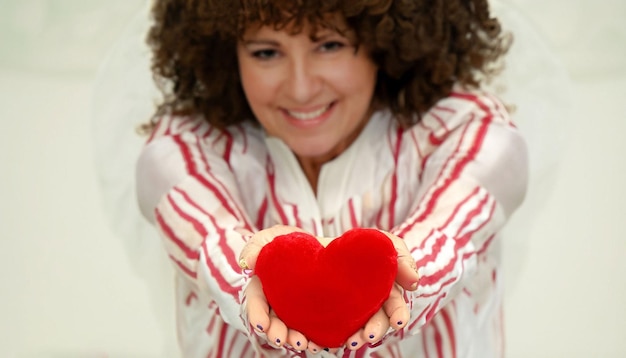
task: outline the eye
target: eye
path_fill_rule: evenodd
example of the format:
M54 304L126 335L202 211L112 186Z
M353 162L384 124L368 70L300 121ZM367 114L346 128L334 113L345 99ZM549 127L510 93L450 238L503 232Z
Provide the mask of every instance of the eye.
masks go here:
M263 60L268 60L274 58L278 56L278 51L274 49L259 49L261 50L256 50L251 53L252 56L258 59Z
M344 43L337 41L328 41L321 44L320 49L324 52L329 52L336 51L346 46Z

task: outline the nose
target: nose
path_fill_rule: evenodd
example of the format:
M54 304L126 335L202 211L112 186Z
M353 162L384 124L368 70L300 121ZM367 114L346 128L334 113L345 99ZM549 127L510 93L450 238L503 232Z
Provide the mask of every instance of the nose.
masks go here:
M321 90L323 81L319 69L312 60L304 56L300 56L297 58L292 58L290 62L290 68L286 78L287 87L286 85L287 94L291 97L293 101L299 104L306 104L311 102Z

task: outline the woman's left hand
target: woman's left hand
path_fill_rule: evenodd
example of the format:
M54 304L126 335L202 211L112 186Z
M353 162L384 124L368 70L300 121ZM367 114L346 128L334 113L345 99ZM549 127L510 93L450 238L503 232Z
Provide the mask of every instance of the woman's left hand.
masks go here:
M408 322L410 316L410 312L403 296L403 290L413 291L417 289L419 278L415 261L412 257L406 245L402 239L390 233L384 232L392 242L398 254L398 272L396 278L396 284L392 287L389 298L385 302L380 310L372 316L365 326L350 337L346 343L346 347L351 350L355 350L367 343L375 343L381 340L390 327L396 330L404 328Z

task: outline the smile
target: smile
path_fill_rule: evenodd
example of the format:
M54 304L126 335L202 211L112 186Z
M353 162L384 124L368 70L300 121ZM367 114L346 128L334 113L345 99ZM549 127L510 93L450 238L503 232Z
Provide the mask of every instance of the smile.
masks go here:
M323 115L324 114L332 107L333 103L332 103L313 111L304 112L302 111L297 111L285 110L286 113L290 116L298 120L305 121L315 119Z

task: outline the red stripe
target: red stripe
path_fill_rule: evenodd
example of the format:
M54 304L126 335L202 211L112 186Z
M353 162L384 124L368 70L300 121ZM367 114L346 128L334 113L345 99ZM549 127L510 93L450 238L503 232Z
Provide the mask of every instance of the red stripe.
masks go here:
M440 301L444 298L443 296L439 296L434 303L426 315L426 322L425 324L431 321L432 317L438 312L439 306Z
M222 328L220 332L220 335L218 344L218 348L217 357L226 357L223 352L224 350L225 341L226 333L227 329L225 328L228 326L222 326Z
M213 132L215 128L216 127L210 126L209 126L207 130L201 137L201 138L205 139L209 137Z
M478 96L473 94L460 92L452 92L449 97L453 97L463 99L473 103L477 105L479 108L487 113L491 112L489 107L483 102L480 100Z
M352 198L348 200L349 213L351 228L357 228L359 225L356 216L353 199Z
M478 255L482 255L489 247L491 243L495 237L495 233L494 235L491 235L485 242L482 248L475 253Z
M175 188L176 191L181 194L186 201L195 208L203 213L207 217L208 217L216 231L218 238L219 246L227 261L230 265L233 270L238 272L240 268L237 262L236 255L227 241L226 237L226 233L224 229L218 225L217 221L214 216L200 208L186 193L179 189ZM200 232L206 240L208 232L201 223L197 222L197 225L202 226L203 232ZM195 221L192 217L188 219Z
M429 348L428 346L429 342L427 339L427 335L428 331L424 331L422 334L422 344L425 358L429 358L430 356Z
M241 222L244 224L244 228L249 231L253 231L251 223L248 223L247 216L243 214L244 211L242 210L234 199L231 193L225 186L223 182L215 176L212 172L211 167L206 156L202 150L202 148L198 148L199 153L207 175L220 187L219 195L224 195L228 198L222 201L223 206L234 216ZM232 204L232 208L231 205L225 205L226 201ZM229 161L227 163L232 172ZM200 176L199 172L197 176Z
M449 278L441 283L440 284L439 288L437 290L433 292L420 294L418 297L421 298L426 298L436 296L441 294L441 293L445 288L458 280L458 276L454 276ZM420 286L421 284L422 280L420 278ZM436 283L436 280L435 282L432 283Z
M204 225L198 221L198 220L184 212L176 203L170 194L168 194L167 199L174 211L184 220L192 225L195 230L203 239L207 236L208 232ZM194 204L185 193L178 188L174 188L174 191L180 193L186 201L197 209L201 210L205 214L207 214Z
M318 236L317 226L315 221L312 217L311 220L311 226L313 231L313 235L315 236Z
M486 195L479 201L478 206L468 212L462 224L458 227L454 237L458 237L464 229L470 225L474 218L478 216L483 212L484 208L489 200L489 196ZM467 242L462 240L457 240L457 247L464 246ZM481 225L481 226L488 221L488 217ZM479 191L478 186L475 192Z
M437 110L444 111L452 113L456 113L458 111L454 108L452 108L440 105L437 105L432 109Z
M393 155L394 157L394 171L392 176L391 191L391 196L389 204L389 219L387 229L390 230L394 227L395 221L395 208L398 195L397 196L398 184L398 175L397 177L399 159L400 151L402 143L403 135L403 129L399 128L396 134L397 137Z
M485 137L491 120L490 116L482 118L480 128L479 128L473 145L466 154L456 165L449 176L445 180L443 185L435 190L431 198L427 204L424 212L410 223L402 232L399 236L403 236L415 223L423 221L427 216L431 214L440 198L451 185L460 175L465 168L476 156L483 143ZM458 152L461 145L464 141L461 139L453 155L448 158L448 162L442 167L438 180L443 174L445 167L447 167L449 162ZM470 121L463 131L462 138L464 138L470 125L471 121Z
M485 220L477 227L473 230L465 234L457 239L457 247L465 246L474 234L480 230L485 227L492 217L496 206L494 201L490 209L489 215L486 220ZM474 215L479 215L482 210L487 203L488 196L485 201L481 202L480 210Z
M149 137L146 142L146 144L152 142L155 138L156 134L160 131L164 121L165 120L164 117L162 117L157 120L156 124L151 133Z
M196 293L192 291L192 292L189 293L185 301L185 305L188 306L190 306L192 301L196 299L197 299L197 297Z
M187 275L191 277L191 278L195 280L197 277L197 276L196 272L193 271L188 268L180 262L173 256L172 255L168 255L171 260Z
M457 355L456 348L456 344L455 329L450 316L449 312L445 309L444 309L440 311L440 315L443 320L450 340L450 344L452 352L452 357L456 357Z
M182 250L187 258L191 260L198 260L199 256L198 252L188 247L185 242L177 237L172 229L165 221L157 208L155 211L155 215L158 225L165 236L171 240L174 244Z
M206 245L204 245L203 249L205 256L205 263L210 271L212 276L216 281L220 289L225 293L230 294L234 298L236 302L239 302L238 292L241 287L235 286L231 286L226 280L210 258Z
M288 225L288 221L287 217L280 204L277 197L275 185L275 175L274 168L272 160L268 155L266 169L269 184L270 188L271 199L275 209L279 215L283 225Z
M233 143L233 137L231 133L225 130L224 129L223 134L226 139L225 147L223 155L223 158L228 165L231 170L232 170L230 163L230 158L232 153Z
M440 232L435 232L433 229L426 238L422 242L419 248L423 252L425 252L426 247L425 246L429 241L431 236L435 235L435 233L439 234L435 239L433 243L430 248L431 252L430 254L424 256L416 261L417 267L421 267L425 266L428 262L435 262L437 257L440 253L441 249L448 239L446 235ZM418 248L415 248L413 251L417 250Z
M229 265L232 270L236 272L240 272L240 268L238 264L236 256L234 252L228 242L225 229L218 225L217 221L213 215L208 216L216 231L218 238L218 245L223 255L225 260Z
M302 224L301 219L300 219L297 205L293 204L289 204L292 208L293 217L295 218L295 226L301 228L302 226Z
M449 226L452 221L457 215L460 209L474 196L479 192L480 188L481 187L476 187L472 192L457 205L454 209L452 213L448 218L445 223L440 226L438 230L442 232L443 232L445 227ZM460 230L463 226L461 225L455 236L460 232Z
M251 347L251 345L250 341L246 341L246 342L241 354L242 357L245 357L245 355Z
M177 121L176 125L174 125L175 121L172 121L172 125L169 127L174 129L176 133L179 133L181 129L182 128L187 124L191 122L191 119L188 117L178 117L181 119Z
M430 111L429 113L439 124L443 130L447 133L449 132L449 130L446 125L445 121L437 114L433 111Z
M444 183L442 187L435 190L431 197L430 201L425 204L420 204L416 210L417 211L410 216L415 216L419 212L420 208L426 205L426 208L420 217L413 219L407 224L403 230L398 233L398 236L403 237L405 233L409 231L420 220L424 217L430 214L430 213L434 208L437 198L437 194L441 195L440 192L441 189L447 189L448 185L452 182L449 177ZM455 155L459 152L462 145L465 137L470 126L469 121L465 127L464 127L462 132L461 137L453 153L449 156L444 164L441 168L437 177L434 183L437 183L442 177L445 170L450 164ZM432 186L429 191L433 189L434 185ZM424 163L427 163L427 159L425 159ZM425 167L421 169L424 171Z
M215 327L215 323L217 318L217 315L214 311L211 316L211 319L208 326L207 327L206 332L211 336Z
M240 336L237 334L236 334L232 336L231 340L227 353L226 357L235 357L233 354L233 350Z
M443 347L443 340L440 332L439 329L436 324L431 325L431 326L434 330L434 341L436 346L438 358L444 358Z
M222 207L234 217L239 218L232 207L229 205L228 200L224 197L223 193L219 190L203 176L198 172L196 163L195 163L189 147L181 138L180 136L172 136L173 139L179 147L180 149L186 164L188 173L206 188L211 191ZM208 163L200 148L197 148L199 154L200 154L208 173L210 174Z
M260 207L258 211L257 210L257 215L256 228L260 230L264 228L264 226L263 226L268 207L268 201L267 197L264 197Z
M424 308L415 320L413 320L411 324L408 327L409 331L413 329L419 322L429 309L432 305L430 304Z

